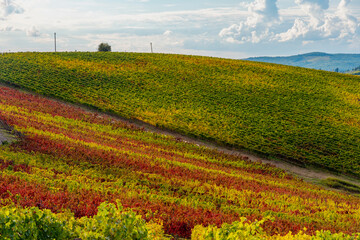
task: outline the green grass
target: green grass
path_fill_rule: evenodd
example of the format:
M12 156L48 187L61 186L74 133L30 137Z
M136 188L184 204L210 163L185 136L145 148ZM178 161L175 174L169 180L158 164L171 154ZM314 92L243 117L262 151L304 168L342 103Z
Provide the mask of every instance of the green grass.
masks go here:
M245 149L270 156L285 158L308 165L318 166L332 170L360 177L360 80L356 76L271 64L225 59L176 55L128 53L17 53L0 55L0 81L72 102L83 104L126 117L139 119L151 124L222 144Z
M348 74L356 75L360 75L360 71L350 71L352 72L348 72Z
M321 183L326 186L333 188L338 189L352 193L359 194L360 194L360 186L350 183L349 182L333 178L328 178L323 180L322 179Z

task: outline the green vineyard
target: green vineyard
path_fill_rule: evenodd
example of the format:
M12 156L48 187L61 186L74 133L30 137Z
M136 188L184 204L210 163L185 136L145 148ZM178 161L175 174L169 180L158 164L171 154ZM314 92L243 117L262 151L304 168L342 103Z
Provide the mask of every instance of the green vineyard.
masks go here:
M138 119L157 126L221 144L243 149L269 156L286 159L305 166L310 165L360 177L360 81L359 77L300 68L244 61L179 55L126 53L17 53L0 55L0 81L5 83L34 91L41 94L88 106L128 118Z

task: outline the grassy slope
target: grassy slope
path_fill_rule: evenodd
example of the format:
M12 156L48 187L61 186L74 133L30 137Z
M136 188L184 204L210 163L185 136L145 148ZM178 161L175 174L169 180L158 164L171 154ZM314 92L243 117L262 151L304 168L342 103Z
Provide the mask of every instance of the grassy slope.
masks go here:
M360 198L327 190L292 177L282 170L258 163L253 163L236 156L230 156L204 148L178 141L172 137L146 132L107 116L89 112L61 103L0 86L0 119L25 135L20 141L10 145L0 146L0 223L8 222L9 224L0 224L0 236L4 227L18 229L30 227L10 224L9 211L1 209L2 205L16 204L19 208L35 206L58 213L64 210L72 211L76 218L96 215L97 207L103 202L120 202L122 206L132 209L149 221L162 222L166 233L189 238L195 225L218 225L234 222L244 217L252 221L271 217L272 221L267 221L262 225L267 235L297 233L305 228L308 234L313 234L320 229L350 234L360 231ZM89 230L97 230L91 225L85 224ZM102 219L98 224L109 224ZM129 219L125 222L130 225L134 224Z
M52 95L70 101L89 105L127 117L140 119L152 124L168 128L202 138L274 156L279 156L309 164L319 165L335 170L360 176L360 100L360 82L358 77L327 72L270 64L211 58L175 55L123 53L19 53L0 56L0 81L16 84L46 95Z

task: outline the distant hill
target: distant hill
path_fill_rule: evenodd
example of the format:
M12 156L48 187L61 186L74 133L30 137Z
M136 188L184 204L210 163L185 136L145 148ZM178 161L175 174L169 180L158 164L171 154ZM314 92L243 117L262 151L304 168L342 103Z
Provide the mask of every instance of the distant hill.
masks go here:
M360 54L330 54L319 52L314 52L310 53L291 56L283 57L255 57L244 59L246 60L262 62L266 62L287 65L292 66L296 66L308 68L325 70L329 71L348 72L352 71L355 68L360 66Z
M355 75L360 75L360 64L359 66L355 68L351 71L347 72L347 73Z

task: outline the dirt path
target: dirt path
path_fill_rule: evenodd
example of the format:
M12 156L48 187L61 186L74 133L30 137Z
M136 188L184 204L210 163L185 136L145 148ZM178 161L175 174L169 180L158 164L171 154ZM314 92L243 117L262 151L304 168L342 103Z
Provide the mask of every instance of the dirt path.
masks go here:
M114 114L109 114L96 110L90 108L79 104L74 104L66 102L65 101L49 97L46 98L79 108L88 112L96 113L100 115L105 115L124 122L130 124L132 124L147 131L165 135L172 136L177 139L181 141L189 143L194 144L223 152L227 154L241 156L246 157L250 160L256 162L261 162L265 164L271 164L287 172L303 179L310 182L317 183L322 179L331 178L335 178L350 182L355 184L360 185L360 180L341 175L335 174L322 169L304 168L288 162L280 160L274 160L262 157L256 154L243 150L229 148L221 146L217 144L189 137L167 129L162 129L155 126L149 124L140 120L132 119L127 119ZM0 125L0 142L2 138L6 139L6 136L10 141L10 139L3 130L3 135L2 137L1 124ZM22 91L36 95L38 94L28 91L20 90ZM0 87L2 85L8 87L12 87L5 84L0 83Z
M0 146L3 142L7 142L10 143L10 142L15 140L16 138L12 136L9 132L0 125Z
M289 173L297 176L307 181L316 183L323 179L330 178L335 178L350 182L359 185L360 181L349 177L335 174L322 169L304 168L288 162L280 160L274 160L262 157L258 155L245 150L241 150L222 146L209 142L193 138L177 133L173 131L159 128L139 120L131 120L122 118L122 117L111 115L113 117L124 122L132 124L145 130L151 132L172 136L184 142L194 144L223 152L230 155L235 155L245 157L254 162L261 162L265 164L270 164L284 170Z

